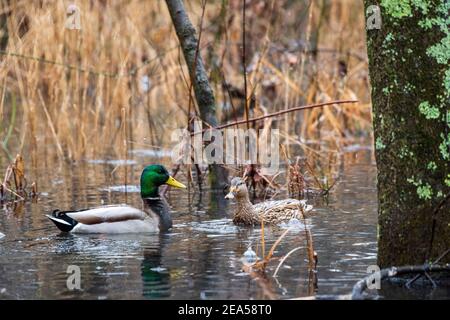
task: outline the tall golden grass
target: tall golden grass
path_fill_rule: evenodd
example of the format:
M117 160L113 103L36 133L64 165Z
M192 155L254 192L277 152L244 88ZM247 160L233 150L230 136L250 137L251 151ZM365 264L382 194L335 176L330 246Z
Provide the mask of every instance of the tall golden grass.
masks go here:
M7 25L1 32L8 34L8 40L0 55L0 138L4 138L12 127L11 137L4 148L11 154L21 152L36 165L36 153L45 154L46 160L76 160L114 155L121 158L130 149L136 147L169 147L171 130L186 126L188 117L189 87L188 72L164 1L73 1L81 11L81 30L65 29L66 9L72 1L13 1L1 0L1 14ZM286 146L298 145L305 153L314 150L337 150L360 134L367 135L371 124L367 66L365 48L363 4L359 1L338 0L334 1L246 1L246 58L248 69L248 93L255 96L251 117L300 105L339 99L358 99L360 103L315 109L288 115L271 123L280 129ZM243 92L242 45L242 0L210 1L206 5L200 48L215 91L220 122L224 123L233 108L243 116L244 101L228 89ZM191 20L196 26L200 25L201 1L185 1ZM148 80L148 90L142 84Z

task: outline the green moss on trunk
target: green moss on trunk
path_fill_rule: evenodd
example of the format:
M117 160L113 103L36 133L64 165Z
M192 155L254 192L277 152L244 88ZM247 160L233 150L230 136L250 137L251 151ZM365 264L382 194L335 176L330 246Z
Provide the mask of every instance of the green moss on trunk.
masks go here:
M449 35L449 2L445 0L426 1L416 0L407 0L387 1L381 0L382 25L380 30L367 30L367 37L370 76L372 88L373 120L378 171L379 231L378 264L383 267L394 265L420 264L429 259L435 258L450 247L450 204L447 200L440 210L433 214L439 204L450 191L450 186L445 182L450 172L450 135L449 112L450 90L448 82L450 60L448 43ZM365 0L366 8L374 3L369 0Z

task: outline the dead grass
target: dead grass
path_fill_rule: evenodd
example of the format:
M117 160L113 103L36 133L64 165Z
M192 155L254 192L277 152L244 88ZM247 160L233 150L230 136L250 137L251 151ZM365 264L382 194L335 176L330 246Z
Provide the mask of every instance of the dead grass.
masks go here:
M25 200L29 197L33 198L37 196L37 186L35 182L33 182L28 185L28 181L25 175L25 164L22 157L19 153L15 159L13 163L7 166L3 179L0 185L0 202L11 201L21 201Z
M132 149L133 143L170 147L170 130L186 126L190 108L189 87L185 80L186 70L164 1L90 2L77 2L81 12L81 31L64 29L67 1L12 2L2 0L1 12L7 13L7 30L9 38L0 59L0 77L4 79L0 104L0 133L7 141L7 152L19 151L34 159L36 154L46 147L47 161L102 157L106 154L120 156L124 154L121 138L125 127L129 143L125 148ZM258 1L247 1L246 57L248 72L247 94L255 99L249 102L249 117L278 111L295 106L339 99L358 99L361 103L303 111L270 123L283 131L288 155L292 153L291 147L299 142L306 148L317 148L306 141L319 139L328 149L339 150L352 136L369 131L370 125L370 112L363 30L362 4L350 1L313 1L311 5L301 2L275 6ZM201 2L188 2L187 8L195 26L203 25L200 48L216 92L218 112L224 124L232 104L240 118L243 114L246 99L233 97L222 88L225 81L244 93L240 44L242 40L242 7L240 1L230 1L226 8L219 3L207 3L203 23L199 23L202 13ZM12 107L15 96L17 108Z
M275 251L276 249L291 230L291 228L286 229L278 238L274 243L267 254L265 252L265 228L263 222L261 225L261 243L256 248L261 247L261 253L262 259L258 259L252 263L243 263L242 270L250 275L258 284L263 289L263 293L270 299L274 299L274 294L272 290L270 290L270 279L266 272L269 263L273 261L279 260L279 262L272 276L272 277L276 278L280 268L290 255L299 250L304 249L308 262L308 295L313 295L314 291L317 287L317 269L318 257L316 252L314 249L312 233L308 227L304 214L301 214L304 227L304 236L305 246L300 246L293 249L280 258L274 256Z

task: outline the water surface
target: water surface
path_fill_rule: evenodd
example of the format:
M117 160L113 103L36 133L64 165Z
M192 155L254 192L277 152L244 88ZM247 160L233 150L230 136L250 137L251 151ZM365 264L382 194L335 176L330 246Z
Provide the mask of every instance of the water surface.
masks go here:
M88 159L74 164L36 170L28 174L38 181L40 196L36 203L28 202L14 206L3 204L0 213L0 232L5 234L0 243L0 298L23 299L239 299L295 298L316 295L349 295L354 284L366 274L367 267L376 262L376 171L370 149L345 154L343 161L340 180L329 197L308 200L315 207L308 223L313 235L314 247L318 255L317 287L308 278L304 231L300 229L289 233L274 253L277 259L296 247L302 247L289 257L279 271L276 279L272 277L279 260L274 259L268 266L266 279L256 279L242 271L242 257L249 245L259 252L261 232L258 228L235 227L230 220L233 204L224 200L222 193L215 194L205 190L202 194L183 190L172 190L168 195L175 226L171 232L161 235L68 235L60 233L44 215L55 208L71 209L126 202L139 207L138 178L143 165L156 162L153 154L140 152L127 162L116 159ZM81 290L70 291L66 286L68 265L80 266L81 274ZM283 232L285 228L267 228L266 233L266 251ZM126 196L123 181L124 164L131 177Z

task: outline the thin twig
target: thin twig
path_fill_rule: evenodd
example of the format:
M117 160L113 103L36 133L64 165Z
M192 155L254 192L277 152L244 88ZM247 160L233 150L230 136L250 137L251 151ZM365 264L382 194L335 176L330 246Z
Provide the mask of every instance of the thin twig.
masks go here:
M280 262L276 268L275 273L274 271L273 277L277 277L277 274L281 266L288 257L293 253L298 250L302 248L303 247L296 247L287 253L280 261Z
M127 185L128 181L127 182L128 168L128 155L127 134L127 128L126 124L127 120L126 115L126 107L122 108L122 112L123 136L123 144L125 156L125 160L124 171L125 171L124 175L125 195L125 203L127 203L128 197Z
M57 146L58 153L62 160L63 158L64 160L64 153L59 141L58 136L55 129L54 125L43 98L40 90L39 89L38 93L42 106L47 118L50 129L55 140L55 142Z
M261 223L261 239L262 243L261 241L262 257L266 258L265 257L265 234L264 221L262 218Z
M19 194L15 192L11 189L6 186L6 184L2 184L3 188L7 191L11 193L20 198L22 199L20 200L25 200L25 198L20 195Z
M448 193L440 202L436 208L434 210L432 214L432 224L431 237L427 254L427 261L430 257L433 245L434 239L435 229L437 220L436 217L437 214L444 205L450 198L450 193Z
M271 248L268 254L265 259L267 259L267 263L269 260L273 255L276 248L279 244L281 241L287 234L291 229L292 228L288 228L276 241Z
M245 118L247 126L247 129L249 129L249 108L248 104L247 87L247 77L246 56L246 34L245 29L246 13L246 9L245 0L243 0L243 12L242 33L242 63L243 67L244 87L244 96Z
M102 76L111 78L126 77L132 77L136 75L138 71L148 65L152 62L158 59L162 56L168 54L169 52L179 48L181 45L176 45L155 56L147 60L127 73L113 73L104 71L100 71L74 65L67 64L59 61L55 61L39 57L1 50L0 51L0 55L8 56L30 60L36 61L40 63L49 64L62 67L71 70L75 70L80 72L92 74L98 76Z
M337 100L335 101L327 102L323 103L300 106L272 113L258 117L247 120L242 120L235 122L230 123L210 128L212 129L219 130L229 127L249 122L249 123L263 120L269 118L278 116L286 113L303 110L326 106L331 105L338 104L353 103L357 103L359 100ZM190 133L193 135L203 133L210 129L205 129L200 132Z

